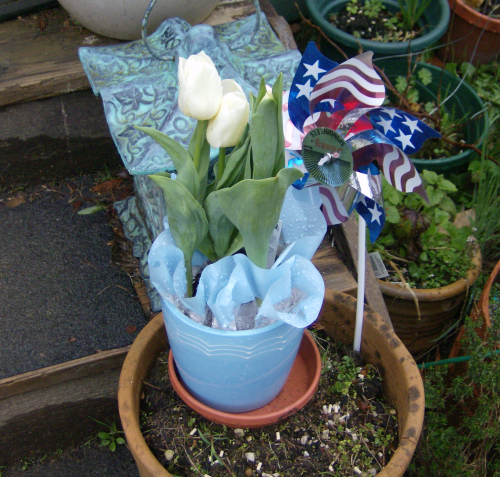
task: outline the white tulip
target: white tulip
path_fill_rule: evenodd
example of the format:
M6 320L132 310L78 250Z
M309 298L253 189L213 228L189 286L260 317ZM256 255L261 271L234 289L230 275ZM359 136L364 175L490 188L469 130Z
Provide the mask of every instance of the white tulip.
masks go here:
M207 140L213 148L230 147L236 145L245 127L249 120L249 104L241 87L233 80L222 80L223 94L220 108L216 116L209 121L207 129Z
M180 57L178 68L179 90L178 105L182 112L187 116L192 117L198 120L205 120L210 119L216 115L219 110L223 93L222 88L221 79L214 64L210 58L203 51L196 55L192 55L187 59Z

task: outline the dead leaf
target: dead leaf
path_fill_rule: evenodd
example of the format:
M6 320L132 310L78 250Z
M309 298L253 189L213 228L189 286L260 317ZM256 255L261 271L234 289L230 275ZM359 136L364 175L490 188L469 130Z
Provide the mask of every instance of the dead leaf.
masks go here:
M7 201L5 205L8 207L15 207L25 202L25 197L23 196L19 196L8 200Z
M67 339L67 343L71 343L77 340L76 339L75 337L71 337Z
M130 334L135 333L137 331L137 327L134 325L130 325L126 327L126 332Z
M80 207L83 203L83 202L79 200L72 202L73 211L76 212L77 212Z
M370 409L371 407L370 405L363 400L357 400L356 403L358 407L361 411L366 411Z
M100 194L111 190L119 186L123 181L123 179L119 178L114 178L98 184L91 189L92 192Z

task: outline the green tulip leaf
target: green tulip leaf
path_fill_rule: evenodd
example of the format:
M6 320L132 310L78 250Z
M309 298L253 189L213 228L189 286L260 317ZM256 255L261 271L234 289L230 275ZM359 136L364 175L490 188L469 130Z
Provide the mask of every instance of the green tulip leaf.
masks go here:
M276 177L258 180L244 180L227 189L219 190L219 202L222 210L229 220L235 225L242 235L246 252L251 261L262 269L266 267L269 242L272 232L278 221L285 195L288 188L291 184L303 176L302 172L294 168L288 168L280 171Z
M206 184L208 175L208 171L210 163L210 146L206 138L206 132L208 124L208 120L203 121L199 120L196 126L188 147L188 151L191 157L195 159L198 154L198 165L197 169L200 186L200 197L203 198L203 194L206 190Z
M210 261L215 262L220 258L215 254L213 241L209 234L207 234L200 244L198 246L198 250L206 256Z
M230 187L236 183L241 175L242 170L246 160L249 158L250 146L251 141L249 136L247 137L243 145L239 148L233 151L226 160L226 165L221 179L215 188L218 189Z
M265 81L266 80L262 77L259 85L259 89L255 98L251 92L250 95L251 108L252 116L254 112L255 113L258 106L267 91Z
M278 105L274 98L266 97L261 101L251 119L250 132L252 139L252 152L253 166L252 179L263 179L271 177L273 172L276 159L279 132L278 129L278 111L281 115L281 110L278 110Z
M208 233L209 225L204 209L196 200L187 188L177 180L173 180L163 176L150 175L149 177L163 190L167 209L169 227L173 237L178 247L183 252L186 266L187 281L188 289L188 296L192 296L191 266L192 258L195 251Z
M273 170L272 175L276 176L281 169L285 167L285 142L283 124L283 119L282 114L277 114L277 129L278 127L277 140L276 159ZM281 72L272 88L273 95L277 103L277 107L278 113L282 111L283 83L283 76Z
M209 232L213 242L215 254L220 258L225 256L229 248L235 229L234 224L226 217L221 208L219 201L219 190L210 194L207 198L204 204L205 211L209 222Z
M163 133L153 128L147 127L135 127L146 134L147 134L159 144L170 156L177 172L176 182L184 185L194 198L199 200L200 188L197 172L190 154L181 144Z

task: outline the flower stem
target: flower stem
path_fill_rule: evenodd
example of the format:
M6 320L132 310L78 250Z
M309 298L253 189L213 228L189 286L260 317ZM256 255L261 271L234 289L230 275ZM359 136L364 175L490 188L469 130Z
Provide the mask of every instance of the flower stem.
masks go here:
M226 149L225 147L220 147L219 150L219 158L217 170L217 182L220 182L221 178L222 178L225 167Z
M187 297L189 298L193 296L193 287L192 266L192 260L190 257L189 259L185 259L186 272L187 288Z
M195 131L196 137L195 149L194 153L193 162L197 171L199 170L200 158L202 148L205 137L205 128L201 127L196 127ZM198 124L202 122L201 120L198 120Z

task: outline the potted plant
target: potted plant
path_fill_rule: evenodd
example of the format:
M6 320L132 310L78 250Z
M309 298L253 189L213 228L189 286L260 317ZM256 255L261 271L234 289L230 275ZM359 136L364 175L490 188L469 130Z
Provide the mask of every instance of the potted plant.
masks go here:
M190 394L204 404L224 412L246 412L263 406L274 399L284 385L298 351L304 328L317 317L323 299L324 281L310 261L326 231L326 224L318 206L296 198L291 190L284 210L289 209L286 217L282 214L284 245L289 245L274 263L276 248L269 250L269 244L278 222L289 186L304 175L298 169L283 167L285 154L281 107L282 95L282 78L281 74L271 90L262 79L257 97L251 96L251 119L249 124L249 104L240 86L234 80L222 80L210 58L202 52L179 60L179 107L184 114L198 120L188 150L170 137L152 128L137 127L158 142L172 158L177 174L161 173L149 176L163 191L167 212L164 231L156 238L149 255L150 278L160 295L167 333L179 375ZM219 159L210 172L210 146L219 149ZM246 255L234 254L244 247ZM233 149L226 157L226 148ZM196 277L197 288L192 287Z
M452 14L448 29L442 40L445 46L439 50L440 57L450 61L461 62L466 61L475 64L483 64L493 62L500 52L500 21L498 4L490 0L484 1L474 1L448 0Z
M445 32L448 25L450 15L447 0L439 0L435 2L420 2L412 0L384 0L380 1L372 0L365 2L360 0L312 0L306 1L313 22L321 28L326 35L345 51L348 56L353 56L361 50L374 52L376 58L397 55L404 55L410 52L422 51L440 39ZM400 23L401 25L398 29L404 32L416 23L418 34L416 38L408 39L400 38L390 41L379 40L375 41L364 39L345 32L329 20L332 14L339 14L347 5L350 10L351 16L366 15L368 10L370 16L374 10L386 9L397 21L390 20L392 24ZM338 58L338 53L330 48L327 53L334 59ZM370 22L381 22L369 17ZM416 15L420 13L420 19ZM397 13L400 17L398 20Z
M425 403L422 379L413 359L399 339L380 315L368 309L364 313L364 331L361 352L366 361L384 370L384 396L396 406L399 424L399 444L393 456L383 469L377 474L381 477L399 477L403 475L411 460L422 429ZM140 411L139 406L143 383L147 378L149 369L160 352L165 349L166 334L164 324L159 314L141 332L135 341L125 361L120 379L118 397L121 420L129 447L139 468L141 477L167 477L172 475L162 467L149 448L140 430ZM320 314L319 321L330 336L346 344L353 341L356 310L356 299L348 295L331 290L326 290L325 301Z
M432 139L427 142L426 149L422 149L417 157L409 155L418 171L428 170L443 174L455 173L466 168L469 162L480 153L481 144L487 135L488 121L487 113L483 113L484 108L483 101L470 86L448 71L430 64L418 62L410 63L406 60L391 59L380 64L390 82L390 102L401 109L406 110L429 124L442 134L442 139Z
M384 182L383 186L386 203L386 224L378 241L370 247L372 251L378 251L392 274L392 278L387 281L379 280L379 284L395 330L412 354L419 354L431 346L456 320L472 287L480 272L481 258L478 246L468 240L473 229L469 226L458 228L453 224L457 209L448 194L458 191L453 183L432 171L424 170L422 175L429 200L428 204L417 193L403 194Z

